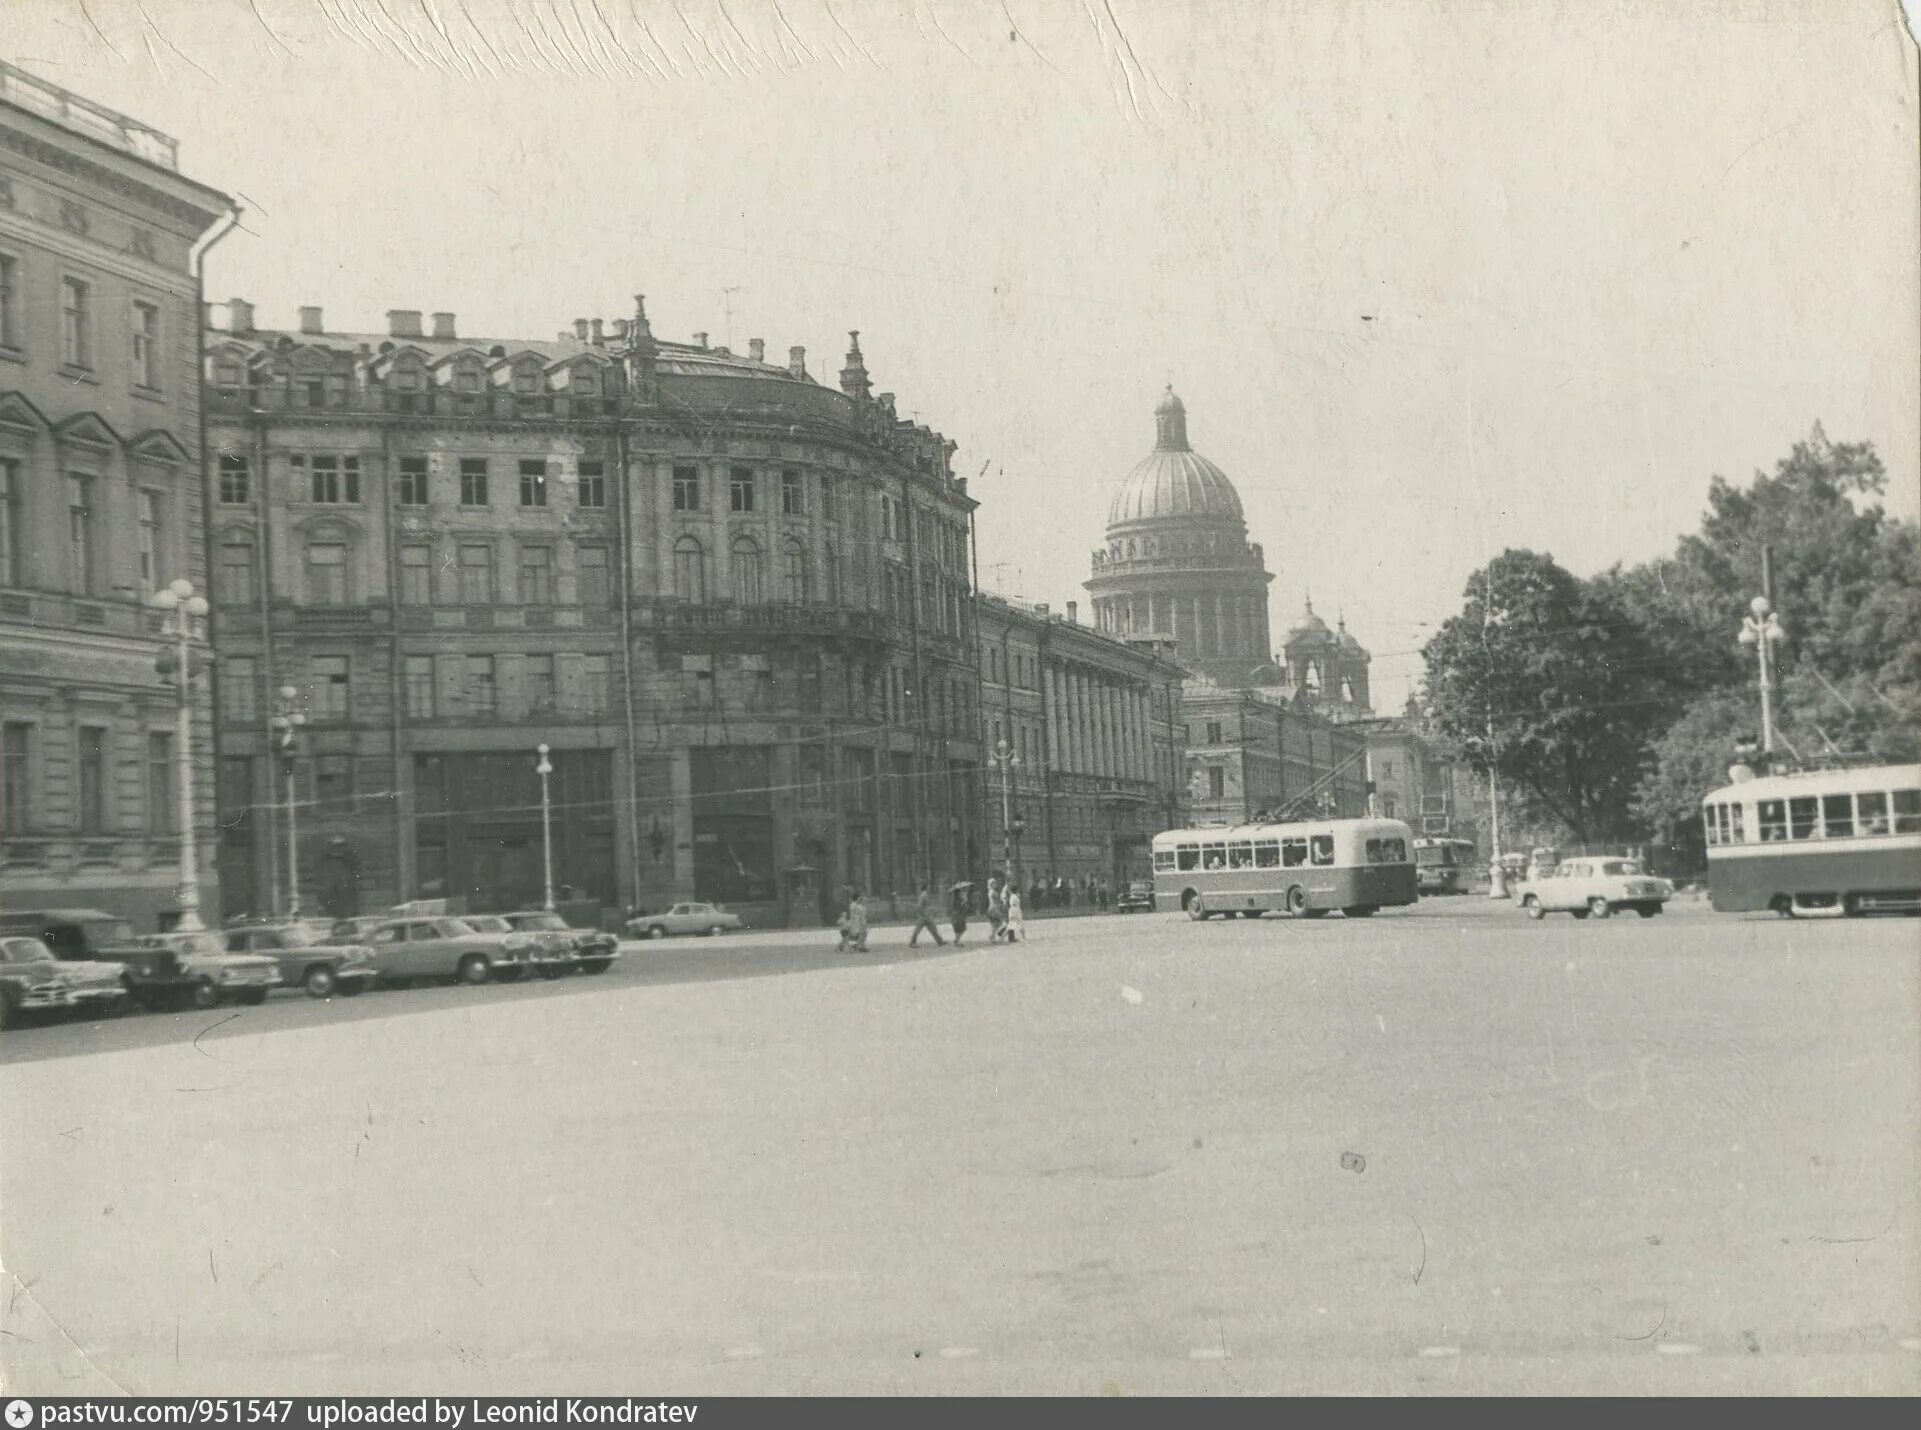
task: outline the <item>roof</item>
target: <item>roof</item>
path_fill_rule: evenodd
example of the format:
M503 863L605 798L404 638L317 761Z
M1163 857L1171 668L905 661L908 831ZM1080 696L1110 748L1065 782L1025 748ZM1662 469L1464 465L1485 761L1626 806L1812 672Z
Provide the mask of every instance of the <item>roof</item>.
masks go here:
M1758 777L1730 784L1705 795L1702 802L1725 801L1738 795L1743 800L1781 799L1823 794L1902 789L1921 789L1921 764L1881 765L1800 771Z
M485 364L532 354L550 367L586 358L606 362L616 361L619 349L611 341L598 344L571 336L542 341L517 338L397 336L387 332L328 331L317 333L258 328L242 333L209 329L209 345L231 344L273 351L284 337L295 346L322 348L345 352L414 349L432 366L463 353L478 355ZM786 366L761 362L725 350L657 341L656 372L684 376L745 376L784 381L826 390L810 376L795 376Z
M15 925L49 920L65 922L126 921L123 916L92 908L51 908L0 912L0 924Z
M1155 409L1157 439L1155 449L1124 478L1109 504L1108 528L1142 522L1199 517L1244 524L1243 508L1232 482L1216 464L1192 451L1187 439L1185 406L1170 386Z

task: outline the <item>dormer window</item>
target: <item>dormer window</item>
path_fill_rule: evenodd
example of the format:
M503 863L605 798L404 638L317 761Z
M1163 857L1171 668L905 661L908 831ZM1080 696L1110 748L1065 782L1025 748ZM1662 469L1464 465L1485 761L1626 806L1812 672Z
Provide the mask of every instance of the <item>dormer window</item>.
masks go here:
M457 367L454 374L454 385L456 392L464 394L479 394L482 390L482 373L478 367L470 363Z
M536 395L540 390L541 372L532 366L522 366L515 369L512 378L513 391L517 395Z

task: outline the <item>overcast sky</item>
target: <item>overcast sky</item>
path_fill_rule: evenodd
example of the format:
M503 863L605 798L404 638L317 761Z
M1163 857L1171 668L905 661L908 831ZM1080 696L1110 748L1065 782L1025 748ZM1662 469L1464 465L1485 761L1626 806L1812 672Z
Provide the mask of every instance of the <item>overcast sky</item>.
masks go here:
M1112 487L1152 445L1152 405L1170 380L1187 403L1192 443L1234 478L1271 569L1277 639L1308 592L1376 652L1376 705L1398 706L1425 640L1482 559L1508 544L1545 549L1582 574L1659 553L1697 523L1710 476L1770 467L1818 417L1834 439L1872 439L1890 464L1896 509L1912 516L1921 484L1916 59L1893 0L1587 0L1565 6L1492 0L1258 0L1238 4L1115 0L520 0L21 0L3 0L7 58L178 137L183 170L240 198L246 224L210 257L209 296L252 298L263 324L292 326L296 305L323 305L330 328L379 328L389 307L457 311L463 336L549 336L578 316L621 317L642 290L659 336L808 346L811 371L831 383L855 327L877 388L953 439L979 500L983 584L1036 600L1078 600Z

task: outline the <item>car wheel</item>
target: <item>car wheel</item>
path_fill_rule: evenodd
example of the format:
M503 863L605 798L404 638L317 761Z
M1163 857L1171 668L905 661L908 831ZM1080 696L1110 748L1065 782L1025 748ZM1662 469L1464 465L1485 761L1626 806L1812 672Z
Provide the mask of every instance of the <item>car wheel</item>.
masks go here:
M1589 900L1589 910L1593 917L1600 919L1605 919L1611 917L1613 908L1609 901L1602 897L1596 896Z
M1539 921L1545 918L1545 911L1535 895L1526 895L1522 902L1523 909L1529 918Z
M492 973L488 961L484 955L473 954L462 958L458 966L457 975L459 981L471 985L478 985L487 983Z
M1573 918L1577 920L1584 920L1588 918L1590 910L1586 907L1577 907L1568 911Z
M1844 917L1853 918L1862 916L1862 909L1859 896L1852 893L1842 895L1841 906Z
M246 989L236 995L236 1001L242 1005L255 1006L261 1005L266 1002L269 990L265 988Z
M1637 915L1644 919L1651 919L1661 912L1659 905L1641 905L1636 908Z
M649 926L646 931L646 937L653 940L666 939L668 932L663 924L655 924Z
M211 981L202 979L191 985L185 994L186 1001L192 1009L204 1011L216 1007L220 1000L219 991Z
M1286 907L1289 914L1299 916L1307 911L1307 899L1304 889L1297 885L1289 888L1286 897Z
M301 983L305 991L312 998L323 999L332 995L336 989L337 979L333 968L323 964L317 964L307 969Z
M1769 907L1777 916L1791 918L1795 916L1792 897L1785 894L1777 894L1770 900Z

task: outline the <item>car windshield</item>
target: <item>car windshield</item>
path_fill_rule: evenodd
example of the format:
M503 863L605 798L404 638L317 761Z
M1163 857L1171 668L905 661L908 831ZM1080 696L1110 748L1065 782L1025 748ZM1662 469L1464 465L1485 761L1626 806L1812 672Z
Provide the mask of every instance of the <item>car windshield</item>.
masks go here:
M283 926L273 931L277 936L280 946L287 948L300 948L314 946L324 941L319 933L305 924Z
M51 957L51 951L38 940L25 938L11 938L0 942L0 947L4 948L6 960L14 962L25 962L38 961Z
M474 931L485 933L513 932L511 925L503 918L496 916L468 916L463 921Z
M443 937L457 938L469 935L476 931L468 923L452 918L443 918L433 921L432 927Z
M520 928L535 930L566 930L570 926L556 913L542 912L520 916L518 920Z
M1602 872L1607 875L1620 875L1631 876L1643 874L1643 870L1640 863L1634 860L1616 860L1608 861L1603 865Z

